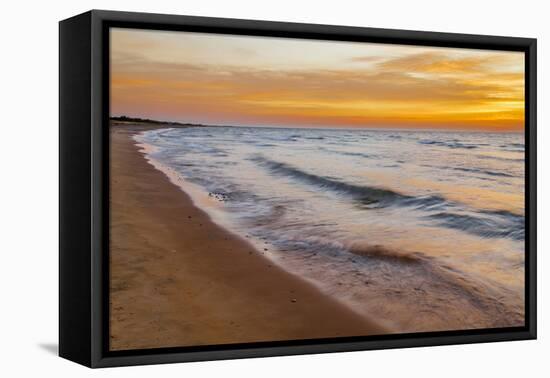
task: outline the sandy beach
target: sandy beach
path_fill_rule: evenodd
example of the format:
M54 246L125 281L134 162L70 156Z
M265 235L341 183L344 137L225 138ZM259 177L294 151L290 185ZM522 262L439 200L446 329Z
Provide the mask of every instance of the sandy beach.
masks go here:
M372 321L358 315L298 277L290 274L275 265L245 240L225 230L212 222L205 212L194 206L189 196L169 181L167 177L147 162L131 137L144 126L111 126L111 184L110 305L110 350L120 350L286 340L379 334L387 332Z

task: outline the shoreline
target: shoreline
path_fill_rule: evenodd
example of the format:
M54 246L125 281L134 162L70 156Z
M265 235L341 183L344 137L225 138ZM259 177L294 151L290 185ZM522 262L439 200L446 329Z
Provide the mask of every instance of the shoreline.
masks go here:
M307 339L383 334L389 332L368 319L359 315L304 280L285 271L267 258L251 244L213 222L205 212L194 205L191 197L147 161L132 136L141 131L156 128L149 126L118 126L110 128L111 144L111 213L110 284L110 349L115 350Z

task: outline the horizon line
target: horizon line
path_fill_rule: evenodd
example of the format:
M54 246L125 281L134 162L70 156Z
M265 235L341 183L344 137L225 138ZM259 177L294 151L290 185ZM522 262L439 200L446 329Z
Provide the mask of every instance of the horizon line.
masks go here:
M367 125L355 126L351 125L347 126L339 125L324 126L284 125L275 125L257 124L253 125L243 124L218 124L195 122L176 120L163 120L148 118L144 118L139 116L117 115L110 115L109 120L121 120L121 118L125 118L129 121L162 124L169 124L185 126L220 127L237 127L246 128L248 127L255 128L302 129L327 130L376 130L381 131L385 130L392 131L428 131L451 132L473 132L496 133L525 133L525 126L521 129L517 129L497 130L493 128L464 128L448 126L444 128L433 127L397 126L373 126Z

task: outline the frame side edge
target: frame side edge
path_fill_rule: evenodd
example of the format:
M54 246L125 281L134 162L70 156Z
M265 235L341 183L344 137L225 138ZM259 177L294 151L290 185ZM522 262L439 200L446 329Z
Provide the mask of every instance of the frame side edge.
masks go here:
M529 169L529 209L529 270L530 274L528 278L529 282L529 333L533 339L537 339L537 39L530 39L527 49L529 59L528 63L529 79L528 106L527 113L529 124L525 126L529 128L529 139L528 141L530 149L528 171Z
M91 322L90 284L91 280L90 259L90 155L90 90L91 80L90 57L90 12L59 22L59 356L90 367Z
M108 279L109 249L109 233L103 230L104 224L108 224L109 211L104 207L109 206L108 202L109 162L108 157L104 156L104 150L109 148L109 115L104 110L104 99L108 98L109 87L108 82L109 70L105 68L108 64L108 55L104 51L109 45L108 33L104 28L104 19L101 12L91 10L90 60L92 81L90 87L91 95L89 105L91 110L90 129L90 156L91 180L90 184L91 196L91 221L90 225L91 237L91 254L90 258L91 270L91 367L100 367L105 353L108 349L109 338L104 333L109 321L108 315L109 299L108 285L104 283Z

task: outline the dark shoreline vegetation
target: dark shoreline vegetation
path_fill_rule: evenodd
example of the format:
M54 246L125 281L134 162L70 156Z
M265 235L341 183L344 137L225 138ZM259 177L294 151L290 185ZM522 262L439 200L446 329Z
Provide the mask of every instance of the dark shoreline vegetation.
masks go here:
M153 126L168 125L174 127L202 127L213 126L211 125L198 124L190 123L184 123L172 121L163 121L144 118L121 116L117 117L110 117L110 120L113 125L123 125L130 124L149 125Z

